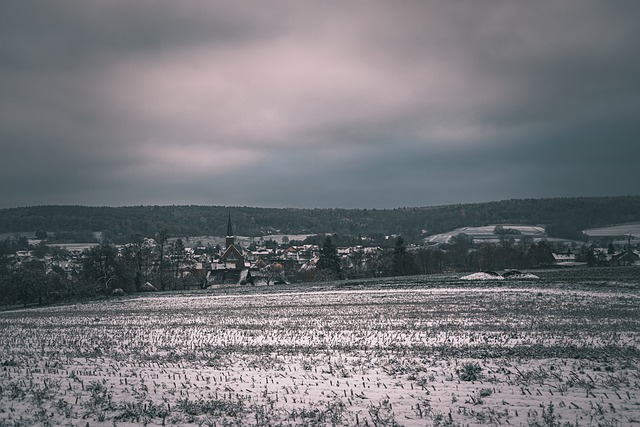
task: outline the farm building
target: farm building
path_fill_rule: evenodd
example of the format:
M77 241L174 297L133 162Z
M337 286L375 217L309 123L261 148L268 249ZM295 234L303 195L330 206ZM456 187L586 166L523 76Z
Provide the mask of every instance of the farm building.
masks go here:
M554 260L554 265L562 267L568 267L582 265L586 265L586 263L578 262L575 254L569 252L567 253L552 253Z

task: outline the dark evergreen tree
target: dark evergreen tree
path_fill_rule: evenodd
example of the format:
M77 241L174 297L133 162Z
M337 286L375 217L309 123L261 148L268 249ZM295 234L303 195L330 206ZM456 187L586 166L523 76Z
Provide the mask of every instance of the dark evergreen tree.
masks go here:
M321 249L320 254L319 260L317 266L320 270L330 275L335 278L339 277L341 272L340 259L337 252L337 248L333 242L332 238L328 235L325 240Z
M416 274L417 268L415 261L411 255L406 250L406 246L402 236L398 236L395 240L395 246L393 252L392 259L391 274L395 276L400 276Z

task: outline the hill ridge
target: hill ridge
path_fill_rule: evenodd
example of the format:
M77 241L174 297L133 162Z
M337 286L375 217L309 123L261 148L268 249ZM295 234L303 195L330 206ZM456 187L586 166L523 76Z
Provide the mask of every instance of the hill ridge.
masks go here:
M225 235L228 214L231 214L236 233L256 237L279 233L291 234L336 233L349 235L402 234L409 238L448 231L460 227L507 223L530 225L546 225L548 234L572 239L585 228L640 221L640 196L611 196L607 197L588 197L523 199L418 207L402 207L390 209L342 208L269 208L242 206L198 205L144 205L120 206L46 205L0 209L0 233L25 233L39 230L47 232L88 232L103 231L110 239L129 239L133 234L152 235L164 229L174 236Z

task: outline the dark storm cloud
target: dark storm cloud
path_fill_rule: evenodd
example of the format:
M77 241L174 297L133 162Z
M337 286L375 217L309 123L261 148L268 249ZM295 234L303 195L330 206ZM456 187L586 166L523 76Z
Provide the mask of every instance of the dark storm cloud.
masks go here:
M63 203L108 205L185 203L289 206L396 207L491 200L518 197L638 194L640 146L635 140L638 131L640 52L637 2L568 1L564 2L367 2L261 2L173 1L43 2L5 2L0 8L0 186L3 206Z

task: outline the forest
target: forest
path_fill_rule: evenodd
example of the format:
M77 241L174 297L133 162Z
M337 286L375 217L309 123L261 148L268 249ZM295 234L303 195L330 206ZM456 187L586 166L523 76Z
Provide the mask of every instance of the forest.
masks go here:
M46 233L50 243L85 242L97 239L94 232L103 232L102 237L115 243L128 243L136 235L152 236L166 229L171 236L225 236L228 214L233 218L234 230L237 235L256 237L274 234L304 234L335 233L355 236L388 235L403 235L408 242L421 236L439 233L464 226L475 226L504 223L545 225L548 236L580 240L585 228L636 221L640 221L640 195L614 197L516 199L493 202L425 207L409 207L393 209L318 209L239 207L215 206L138 206L116 207L62 206L40 206L0 209L0 233Z

